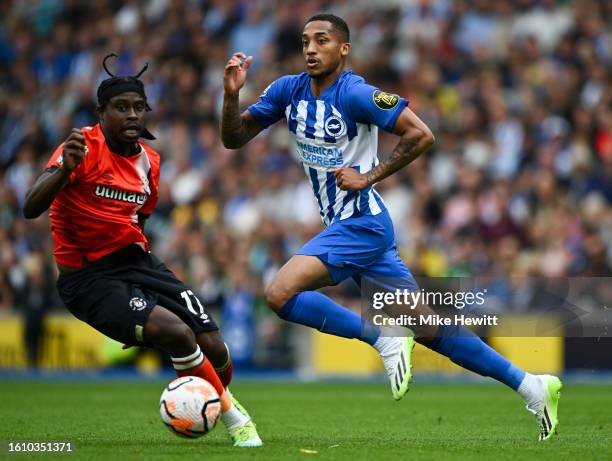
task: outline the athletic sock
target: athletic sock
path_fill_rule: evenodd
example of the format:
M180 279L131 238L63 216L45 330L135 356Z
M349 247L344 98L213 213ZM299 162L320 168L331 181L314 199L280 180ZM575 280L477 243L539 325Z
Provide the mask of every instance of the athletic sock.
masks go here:
M389 351L395 351L397 344L397 339L394 337L390 337L380 336L372 346L378 351L381 356L386 356Z
M227 388L231 382L232 378L233 370L233 365L230 354L229 349L226 344L227 355L227 359L226 363L219 367L215 367L215 371L217 374L223 386Z
M313 291L305 291L296 295L288 301L278 313L282 319L314 328L322 332L341 337L363 340L372 346L378 338L378 332L373 330L362 336L362 321L361 317L321 293Z
M517 390L518 394L524 399L527 404L531 403L541 397L542 390L542 386L538 377L535 375L529 373L525 373L525 377L520 384Z
M211 364L204 356L199 347L196 344L196 351L185 357L171 357L172 362L178 376L196 376L206 380L212 385L220 396L223 412L227 411L232 407L231 400L225 392L224 387Z
M491 377L505 384L516 391L526 375L524 371L514 365L485 343L482 339L466 328L454 325L441 327L440 336L425 346L447 357L460 366L481 375Z
M228 430L243 426L248 423L250 419L236 408L233 404L230 409L222 414L221 420Z

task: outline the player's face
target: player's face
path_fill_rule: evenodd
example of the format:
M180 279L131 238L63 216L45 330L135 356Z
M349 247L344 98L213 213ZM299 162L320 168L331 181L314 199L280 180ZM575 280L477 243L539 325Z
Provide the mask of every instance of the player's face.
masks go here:
M302 38L303 53L306 63L306 69L311 78L323 78L333 73L342 63L344 58L348 55L350 48L350 43L342 42L340 33L335 30L330 22L326 21L313 21L307 23L303 31Z
M132 92L126 92L113 97L109 100L104 109L100 111L100 120L105 129L105 133L112 138L114 142L125 144L137 142L144 128L144 122L146 110L146 102L138 93Z

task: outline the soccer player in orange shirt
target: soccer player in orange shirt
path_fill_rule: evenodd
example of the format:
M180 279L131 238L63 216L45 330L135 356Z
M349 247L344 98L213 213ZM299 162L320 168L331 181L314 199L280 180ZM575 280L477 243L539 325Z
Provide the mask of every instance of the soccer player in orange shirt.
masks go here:
M81 129L74 128L65 142L56 149L43 172L27 194L24 210L25 218L34 219L49 208L55 249L54 254L60 274L57 285L60 296L71 313L110 338L127 344L158 347L171 355L174 368L179 376L194 375L210 381L221 397L223 413L221 418L237 447L253 447L262 445L254 424L248 414L226 389L231 379L232 366L229 352L214 321L192 290L181 282L158 258L151 254L144 230L145 222L156 205L160 167L160 155L138 138L155 139L145 127L145 113L150 110L140 76L146 67L136 76L117 77L112 74L105 65L110 55L104 59L104 67L111 77L102 82L97 91L99 124Z

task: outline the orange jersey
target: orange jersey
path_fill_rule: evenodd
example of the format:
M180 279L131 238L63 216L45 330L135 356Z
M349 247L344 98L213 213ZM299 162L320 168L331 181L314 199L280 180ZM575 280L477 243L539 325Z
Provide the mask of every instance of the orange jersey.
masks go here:
M137 244L149 252L147 239L138 225L138 215L151 215L157 201L160 166L159 154L140 142L141 152L127 157L109 151L100 125L82 128L88 152L70 176L70 182L59 193L51 205L50 214L52 233L55 245L54 254L58 264L73 267L82 267L85 260L91 261L131 244ZM56 149L47 165L47 169L59 168L62 164L63 143Z

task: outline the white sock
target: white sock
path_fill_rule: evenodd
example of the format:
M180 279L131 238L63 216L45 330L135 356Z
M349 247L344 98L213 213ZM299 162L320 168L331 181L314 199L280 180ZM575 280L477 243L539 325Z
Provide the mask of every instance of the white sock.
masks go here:
M233 405L232 405L230 409L222 414L221 420L228 430L243 426L251 420L242 413Z
M542 393L542 386L540 381L537 375L526 373L524 378L517 390L518 393L528 404L540 398Z
M204 360L204 356L200 349L201 348L196 344L196 350L191 354L187 356L183 357L171 357L174 369L178 371L182 371L190 369L199 366Z
M386 337L380 336L373 345L373 346L379 353L383 357L388 354L389 349L393 350L396 346L397 340L399 338L391 337Z

